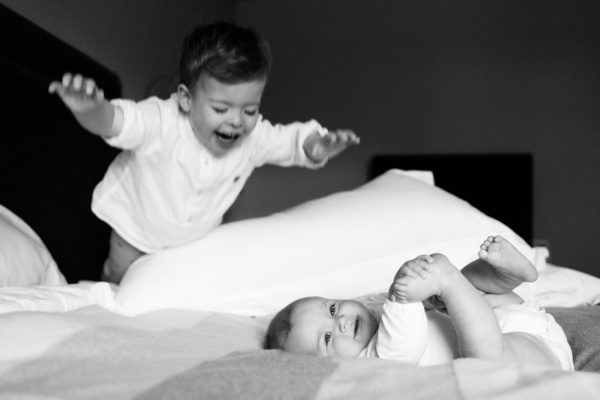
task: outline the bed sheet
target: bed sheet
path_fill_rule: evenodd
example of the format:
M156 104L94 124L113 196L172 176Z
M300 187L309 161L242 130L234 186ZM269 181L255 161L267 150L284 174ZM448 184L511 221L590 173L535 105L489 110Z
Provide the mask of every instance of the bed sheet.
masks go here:
M599 370L599 349L591 349L587 340L581 341L581 323L591 323L596 328L587 335L600 335L600 307L585 307L600 302L600 279L568 268L547 264L541 268L539 281L525 288L526 295L536 298L546 307L560 307L552 310L580 355L575 361L579 371L572 373L550 370L544 367L470 359L459 359L447 364L423 368L381 359L339 359L292 355L277 351L262 350L262 339L271 315L252 317L220 313L207 310L164 309L144 313L133 317L117 313L114 300L117 287L104 282L83 282L75 285L0 289L0 342L6 345L0 346L0 391L3 399L42 398L104 399L269 398L335 399L344 398L396 398L400 392L404 398L491 399L565 398L600 399L600 377Z
M597 374L583 372L569 373L538 367L463 358L444 365L423 368L381 359L340 359L292 355L277 351L260 349L265 320L199 311L159 311L131 318L93 305L68 312L13 312L0 315L0 341L14 344L0 349L0 390L3 399L45 399L49 398L74 399L201 399L205 398L234 399L246 398L259 399L285 398L322 399L397 398L400 393L403 398L488 399L570 398L595 399L600 395L600 381Z
M0 314L9 312L22 311L34 311L65 312L92 305L98 305L108 310L125 315L129 315L126 310L122 310L115 301L119 286L103 282L83 281L77 284L58 286L6 287L0 289ZM569 268L559 266L546 262L547 250L542 247L535 247L536 258L534 261L540 275L536 282L523 284L515 290L522 298L535 300L543 307L574 307L600 304L600 278ZM368 293L376 293L387 291L388 287L372 287ZM208 308L204 311L217 311ZM389 260L385 259L385 263L389 264ZM239 308L244 308L241 303Z

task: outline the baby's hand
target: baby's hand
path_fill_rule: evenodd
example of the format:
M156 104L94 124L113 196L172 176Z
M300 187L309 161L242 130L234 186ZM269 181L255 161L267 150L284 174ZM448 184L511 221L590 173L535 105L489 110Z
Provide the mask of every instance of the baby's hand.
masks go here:
M345 129L339 129L341 130L329 131L323 136L318 136L319 140L316 141L309 154L314 160L323 160L335 157L336 156L348 147L352 145L356 145L360 143L360 139L353 131Z
M430 264L435 261L430 255L420 255L414 259L406 262L400 267L394 278L394 281L391 286L388 297L393 301L397 301L404 296L399 290L400 286L403 285L403 277L427 279L428 275L433 270Z
M395 278L402 276L409 276L413 278L419 277L425 280L429 274L433 270L430 264L434 262L434 260L431 256L427 255L420 255L414 259L406 262L401 266L397 273Z
M85 78L79 74L73 75L69 73L63 74L62 82L52 81L48 89L49 93L57 93L69 109L74 112L84 112L92 110L104 101L104 95L102 90L97 87L94 79Z

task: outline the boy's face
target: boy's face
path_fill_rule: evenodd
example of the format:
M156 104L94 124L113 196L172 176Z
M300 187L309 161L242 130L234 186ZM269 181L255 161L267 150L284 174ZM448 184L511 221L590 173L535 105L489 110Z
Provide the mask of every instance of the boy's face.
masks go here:
M365 348L377 330L377 321L361 303L350 300L334 300L317 297L312 297L304 300L298 304L291 316L291 322L292 328L289 333L285 346L285 350L298 353L328 356L355 357Z
M181 83L178 88L179 103L184 112L188 114L196 138L216 157L221 157L231 150L239 146L255 127L258 119L260 102L266 83L265 79L260 79L232 84L222 83L206 73L201 73L195 87L191 90Z

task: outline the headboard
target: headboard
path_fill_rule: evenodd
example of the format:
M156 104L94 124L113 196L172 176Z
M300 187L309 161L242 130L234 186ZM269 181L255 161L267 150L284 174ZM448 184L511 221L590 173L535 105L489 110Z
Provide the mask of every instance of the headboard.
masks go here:
M435 185L468 202L489 216L503 222L530 244L533 244L533 155L526 153L512 153L510 154L437 154L415 155L377 155L372 158L368 177L373 178L392 168L407 170L425 170L433 172Z
M25 220L41 237L63 273L70 283L85 279L96 280L100 278L101 268L108 251L108 227L97 219L90 210L91 196L94 187L101 180L108 165L117 153L100 139L81 128L57 96L47 94L51 80L60 80L64 72L79 72L95 79L103 89L107 98L120 97L121 87L118 76L92 59L0 4L0 25L4 34L0 42L0 73L3 78L2 99L2 112L0 158L0 203Z

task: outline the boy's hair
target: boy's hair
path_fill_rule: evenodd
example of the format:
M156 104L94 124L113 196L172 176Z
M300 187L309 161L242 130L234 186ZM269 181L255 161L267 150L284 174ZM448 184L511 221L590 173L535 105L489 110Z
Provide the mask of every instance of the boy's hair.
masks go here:
M216 22L211 24L198 26L185 38L180 61L180 83L192 89L203 71L208 73L217 80L224 83L235 83L253 80L259 78L268 78L271 64L271 55L268 43L261 33L250 27L241 27L232 23Z
M292 327L291 319L297 305L302 299L299 299L289 304L277 313L270 323L265 336L264 345L264 349L274 349L285 350L288 337Z

